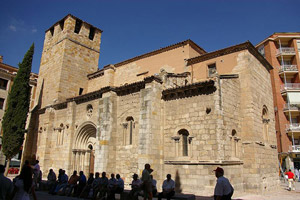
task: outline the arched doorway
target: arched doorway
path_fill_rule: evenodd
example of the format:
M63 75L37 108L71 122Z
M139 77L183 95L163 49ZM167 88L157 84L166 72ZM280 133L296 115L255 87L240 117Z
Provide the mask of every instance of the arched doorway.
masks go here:
M89 173L94 173L94 151L96 143L96 127L93 123L89 122L91 123L86 123L81 126L78 130L77 134L76 134L72 152L72 162L73 170L82 171L87 175Z

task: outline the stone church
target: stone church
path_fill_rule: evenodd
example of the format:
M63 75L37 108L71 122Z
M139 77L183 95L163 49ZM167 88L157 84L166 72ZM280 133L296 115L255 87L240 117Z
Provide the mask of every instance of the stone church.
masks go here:
M106 66L99 70L98 65L102 30L72 15L68 15L48 29L46 32L37 86L36 104L30 113L30 121L24 147L23 159L39 159L42 171L45 177L51 167L57 172L59 168L66 169L67 174L71 174L73 170L83 170L86 174L93 172L119 173L127 185L131 182L133 173L141 174L145 163L150 163L154 170L153 175L158 182L159 191L166 174L170 173L177 182L177 191L198 194L212 194L216 181L213 170L219 166L224 168L226 177L230 179L236 191L259 193L276 188L278 184L277 157L272 91L269 71L273 68L258 52L251 43L247 42L212 52L207 52L192 41L187 40L114 64Z

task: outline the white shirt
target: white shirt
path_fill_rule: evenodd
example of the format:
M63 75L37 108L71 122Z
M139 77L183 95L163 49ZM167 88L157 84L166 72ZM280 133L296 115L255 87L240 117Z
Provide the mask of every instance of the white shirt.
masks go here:
M142 182L140 179L136 179L138 180L133 180L132 183L132 188L139 188L141 186Z
M215 187L214 194L215 195L220 196L227 195L233 191L233 188L228 179L222 176L217 179L217 183Z
M175 187L175 183L171 178L168 182L168 180L164 180L162 187L163 190L168 190L176 188Z

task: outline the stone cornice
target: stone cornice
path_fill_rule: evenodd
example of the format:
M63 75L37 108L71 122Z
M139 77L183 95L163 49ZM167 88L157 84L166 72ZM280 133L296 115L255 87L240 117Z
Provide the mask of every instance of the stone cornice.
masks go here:
M165 159L164 164L175 165L218 165L222 166L235 165L243 165L243 161L239 160L235 161L229 160L166 160Z
M187 77L192 73L188 72L183 72L185 73L169 73L165 76L170 77Z
M216 88L214 84L216 82L212 80L207 80L209 81L200 82L174 88L168 89L162 91L162 99L167 101L177 99L184 98L201 95L204 94L210 94L216 91Z
M71 98L69 98L64 102L44 107L44 108L38 110L39 115L40 114L44 114L47 108L52 108L56 110L59 110L67 108L67 103L75 101L76 104L80 104L83 103L97 99L102 98L102 94L105 93L110 92L110 91L114 92L119 96L121 96L137 92L145 88L145 84L150 83L153 81L155 81L159 83L162 83L161 79L157 77L153 76L149 76L151 77L145 77L143 81L137 82L131 84L125 85L118 87L112 87L110 86L104 87L96 91L92 92L82 95Z

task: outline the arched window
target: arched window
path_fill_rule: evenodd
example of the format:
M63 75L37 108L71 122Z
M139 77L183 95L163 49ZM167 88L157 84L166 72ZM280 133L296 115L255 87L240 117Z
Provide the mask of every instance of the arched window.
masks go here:
M263 106L262 113L263 130L263 137L264 141L268 141L268 128L270 119L268 117L268 110L266 106Z
M232 156L234 157L238 157L238 144L239 138L237 137L237 133L235 129L233 129L231 133L232 143Z
M178 131L178 133L182 138L182 156L188 156L188 139L189 133L186 129L182 129Z
M123 140L124 145L132 145L133 141L133 136L134 122L134 118L131 116L130 116L126 118L126 122L124 123L123 124L124 131Z

